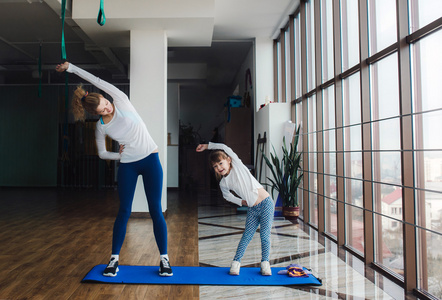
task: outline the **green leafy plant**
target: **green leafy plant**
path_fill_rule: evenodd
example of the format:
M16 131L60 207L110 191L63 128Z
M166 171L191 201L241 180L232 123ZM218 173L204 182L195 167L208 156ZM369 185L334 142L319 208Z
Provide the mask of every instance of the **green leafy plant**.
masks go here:
M301 182L303 175L301 167L301 153L297 151L299 136L300 126L297 127L294 143L290 143L290 148L288 151L284 137L283 139L282 152L282 156L281 160L277 155L274 147L272 144L274 154L270 153L270 159L263 153L262 153L267 165L271 171L273 178L266 177L270 180L271 184L265 184L272 187L272 195L274 190L278 191L285 207L298 207L299 205L296 191Z

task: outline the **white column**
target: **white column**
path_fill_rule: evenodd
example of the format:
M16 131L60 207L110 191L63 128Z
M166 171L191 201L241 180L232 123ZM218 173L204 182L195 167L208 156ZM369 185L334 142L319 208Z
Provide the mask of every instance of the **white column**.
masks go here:
M167 38L166 33L162 30L132 30L130 36L130 99L133 104L144 121L152 137L158 146L160 160L163 168L163 182L162 205L163 213L167 208L167 111ZM141 177L139 177L132 208L133 212L148 212L147 202Z
M255 40L255 80L256 84L254 84L255 92L255 108L254 129L255 127L254 136L254 150L257 146L258 133L263 137L264 132L267 132L267 139L269 135L269 130L268 126L269 122L267 114L259 111L260 105L264 104L267 96L271 102L273 99L273 57L273 40L270 38L257 37ZM262 175L267 182L265 171ZM266 170L265 163L264 161L263 166L264 170ZM255 153L255 161L258 153ZM267 145L269 145L268 141Z
M258 111L261 104L264 104L267 96L270 101L274 101L273 96L273 40L270 38L258 38L258 36L255 40L255 77L256 84L254 84L255 88L255 111Z

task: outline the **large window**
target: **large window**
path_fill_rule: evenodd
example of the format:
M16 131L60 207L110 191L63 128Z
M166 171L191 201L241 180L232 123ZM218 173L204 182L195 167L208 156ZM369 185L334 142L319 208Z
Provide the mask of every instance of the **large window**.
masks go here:
M396 42L397 38L397 30L396 23L397 25L396 12L396 0L369 0L369 17L370 49L370 54L374 54Z
M396 282L401 282L407 292L413 292L423 296L428 293L442 299L442 120L442 0L337 0L305 0L291 17L289 25L282 29L278 41L283 41L285 51L277 50L278 62L285 60L284 66L278 64L286 81L275 85L279 92L283 86L295 96L292 100L292 120L301 126L301 139L298 147L303 153L304 181L297 193L301 204L300 219L363 260L367 267L371 267ZM293 50L288 46L287 36L293 37ZM286 73L289 68L295 72Z
M360 85L360 75L359 72L343 80L343 91L342 96L343 106L343 116L344 170L344 175L345 179L344 184L345 189L344 196L345 202L349 204L345 207L346 231L346 243L352 250L362 254L364 253L364 239L363 206L363 181L362 156L361 115L359 112L361 111Z
M358 1L350 0L341 0L340 2L341 12L340 10L341 20L340 26L341 30L341 37L342 59L342 70L343 72L356 65L359 61L359 43L353 42L359 40L359 34Z
M372 162L374 206L377 213L375 222L376 240L375 261L394 270L399 274L403 272L402 229L401 225L402 215L396 211L402 211L401 166L401 150L399 107L398 62L397 54L395 53L370 66L371 91L370 98L371 104Z
M323 138L323 158L324 164L323 168L324 184L325 223L325 230L333 236L337 237L337 198L336 162L336 135L334 86L332 85L323 91L323 99L322 103L323 111L323 130L322 134Z
M276 49L275 48L275 52L279 55L277 55L276 65L277 63L278 68L275 73L275 76L277 76L277 85L274 100L276 102L282 102L281 97L283 90L285 87L285 81L284 83L285 78L282 76L284 72L283 63L285 63L285 57L281 57L281 49L283 49L281 46L281 39L274 44Z
M315 78L316 74L315 69L316 64L315 63L315 35L314 4L313 0L306 3L306 47L307 59L306 63L307 67L307 74L305 74L307 81L307 87L308 91L312 90L316 84Z
M286 28L288 29L284 32L284 42L285 50L284 48L285 62L284 60L285 66L285 75L286 79L285 92L285 100L284 98L282 102L289 102L295 99L291 99L291 93L292 87L290 83L291 83L290 61L290 55L291 51L290 46L290 37L291 33L290 32L290 28Z
M442 236L433 232L442 232L442 140L441 136L442 120L442 58L440 54L442 50L442 31L438 31L416 43L413 48L413 122L414 126L413 131L414 142L416 201L419 225L428 230L419 230L419 241L423 246L419 259L419 283L421 288L429 291L433 294L442 297L442 271L442 248Z
M303 132L304 128L302 120L303 106L302 102L297 102L294 106L294 114L291 115L294 116L295 120L294 119L295 124L300 125L300 136L298 140L298 151L302 151L303 147L303 136L304 136ZM300 218L304 219L304 204L303 197L304 191L302 187L304 186L304 182L302 181L299 186L298 190L297 191L297 198L300 205ZM301 169L305 169L305 164L304 160L301 160Z
M308 167L309 185L308 189L309 201L310 223L316 227L318 223L318 199L317 194L318 190L318 186L317 159L317 140L316 117L317 112L316 109L316 95L314 95L307 99L308 109L308 132L307 136L308 140Z
M425 26L441 17L442 5L442 1L438 0L409 0L411 18L410 27L411 25L410 32L411 33Z
M333 39L333 13L332 9L333 1L321 0L321 51L322 61L321 65L322 69L322 82L325 82L333 78L334 76Z
M302 95L302 77L301 72L302 74L301 67L301 29L300 18L299 13L294 19L294 62L291 62L294 64L295 74L295 87L294 85L295 93L295 98L297 99L301 97ZM301 119L300 117L299 122Z

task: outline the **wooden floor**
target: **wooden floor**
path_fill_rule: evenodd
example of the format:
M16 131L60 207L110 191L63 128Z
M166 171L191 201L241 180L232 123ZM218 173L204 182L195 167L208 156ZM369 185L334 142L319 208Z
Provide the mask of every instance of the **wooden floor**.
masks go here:
M88 284L80 282L89 270L97 264L107 263L111 253L112 227L118 207L118 198L115 191L106 191L0 188L0 299L147 299L199 299L199 287L187 285L130 285L108 284ZM196 199L191 194L175 191L169 191L166 221L168 226L168 243L169 255L172 266L198 266L198 220ZM144 218L131 218L128 225L126 239L120 254L120 263L130 265L159 265L159 254L152 231L152 220Z

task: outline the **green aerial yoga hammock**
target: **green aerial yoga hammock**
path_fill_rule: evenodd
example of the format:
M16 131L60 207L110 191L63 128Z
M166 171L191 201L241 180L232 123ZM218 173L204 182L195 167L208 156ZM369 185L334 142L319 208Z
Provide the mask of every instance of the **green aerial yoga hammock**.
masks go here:
M97 23L101 26L103 26L105 24L106 20L104 10L104 0L100 0L100 5L97 19Z
M68 101L69 95L68 82L68 72L65 72L65 122L63 132L63 149L62 160L69 160L68 153L68 148L69 144L68 137ZM61 7L62 28L61 49L61 60L65 62L67 57L66 52L64 32L65 18L66 4L66 0L62 0ZM97 19L98 24L102 26L104 25L106 20L105 17L103 5L104 0L100 0L100 6L99 13Z
M62 28L61 49L61 58L62 60L66 60L66 56L65 41L64 32L65 16L66 4L66 0L62 0L61 7Z
M69 83L68 76L68 72L65 72L65 122L63 128L63 149L62 160L68 160L68 144L69 146L68 139L68 100L69 96L68 81ZM61 52L61 59L62 61L66 61L66 53L64 33L65 16L66 4L66 0L62 0L61 6L62 28Z

